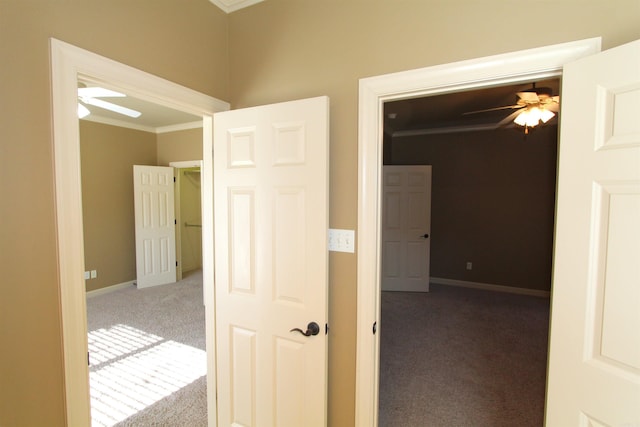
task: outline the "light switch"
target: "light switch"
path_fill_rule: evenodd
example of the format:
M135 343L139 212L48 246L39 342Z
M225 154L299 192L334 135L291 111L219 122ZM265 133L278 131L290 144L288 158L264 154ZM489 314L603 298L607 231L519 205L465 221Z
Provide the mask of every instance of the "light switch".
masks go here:
M329 229L328 243L329 251L344 252L355 253L355 230L333 229Z

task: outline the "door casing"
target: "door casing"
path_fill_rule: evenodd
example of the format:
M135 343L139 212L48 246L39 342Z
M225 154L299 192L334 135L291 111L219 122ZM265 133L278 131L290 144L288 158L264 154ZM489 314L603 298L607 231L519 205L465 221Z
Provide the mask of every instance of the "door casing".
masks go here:
M202 191L205 197L202 201L203 223L203 281L206 305L206 335L207 348L215 348L215 323L213 293L213 175L212 163L213 113L230 110L230 104L145 72L55 39L50 38L53 124L53 148L55 175L55 198L58 259L58 275L62 324L66 426L91 425L87 358L87 331L85 285L83 276L84 262L80 168L80 143L77 112L77 84L78 78L107 86L144 100L203 117L203 144ZM215 390L215 352L209 351L207 355L207 385L210 390ZM208 414L216 413L215 393L207 393ZM209 425L215 426L215 415L209 418Z
M601 47L601 37L578 41L401 72L361 79L359 87L358 169L357 308L357 316L355 425L359 427L378 426L379 356L379 336L374 325L379 325L380 315L381 216L382 197L381 190L383 139L382 131L383 107L385 102L462 91L561 76L563 64L599 52Z

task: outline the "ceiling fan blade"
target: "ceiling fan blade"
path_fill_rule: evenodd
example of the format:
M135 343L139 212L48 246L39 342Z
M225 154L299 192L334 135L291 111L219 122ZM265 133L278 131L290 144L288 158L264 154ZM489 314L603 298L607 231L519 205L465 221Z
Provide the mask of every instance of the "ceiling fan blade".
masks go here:
M90 113L86 106L85 106L79 102L78 105L78 117L81 118L87 117Z
M82 101L87 104L92 105L112 111L121 114L126 115L130 117L136 118L140 116L142 112L140 112L102 100L93 98L82 98Z
M509 122L513 122L514 119L521 113L522 109L521 107L520 109L519 109L506 117L497 124L497 127L500 127L509 123Z
M553 103L545 104L543 107L543 108L556 113L558 112L560 108L559 103L555 103L555 102Z
M517 108L522 108L522 105L510 105L508 106L504 106L486 109L481 110L477 110L463 113L463 115L475 114L478 113L494 111Z
M83 87L78 89L78 96L83 97L93 98L102 97L125 97L126 95L119 92L114 91L107 89L99 87Z
M526 91L524 92L518 92L517 95L519 98L526 102L532 103L539 102L539 98L537 93L535 92Z

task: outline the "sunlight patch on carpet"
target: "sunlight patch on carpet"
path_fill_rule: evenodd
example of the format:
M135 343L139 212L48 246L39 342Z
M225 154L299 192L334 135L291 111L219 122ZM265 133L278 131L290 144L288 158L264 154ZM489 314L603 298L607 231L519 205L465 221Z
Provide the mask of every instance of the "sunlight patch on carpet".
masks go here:
M125 325L116 325L112 328L93 331L89 333L89 345L92 364L103 365L90 372L91 399L91 407L93 426L112 426L163 399L206 374L206 352L190 346L162 338Z

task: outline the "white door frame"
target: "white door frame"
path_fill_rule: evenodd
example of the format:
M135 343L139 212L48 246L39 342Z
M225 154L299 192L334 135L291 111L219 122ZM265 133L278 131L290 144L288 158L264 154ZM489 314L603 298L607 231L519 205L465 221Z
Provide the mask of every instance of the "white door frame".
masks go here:
M600 52L600 37L584 40L464 61L362 79L359 86L358 202L357 281L357 300L356 411L356 427L378 426L379 352L379 334L373 332L380 319L380 269L381 261L380 234L381 208L382 126L383 104L389 101L456 92L477 88L488 87L561 76L564 63Z
M87 330L85 284L83 276L84 268L80 157L80 143L77 112L77 82L79 77L96 83L103 84L142 99L203 117L203 166L202 170L203 212L203 277L206 300L213 303L206 305L206 344L209 349L215 349L215 327L213 281L213 172L212 166L213 113L230 109L228 103L187 88L153 75L52 38L50 42L51 64L53 127L53 153L54 159L57 247L63 346L66 424L73 426L91 425L89 389L89 372L87 364ZM210 350L207 354L207 385L209 390L215 390L215 352ZM215 393L207 393L209 425L214 427L216 410Z

